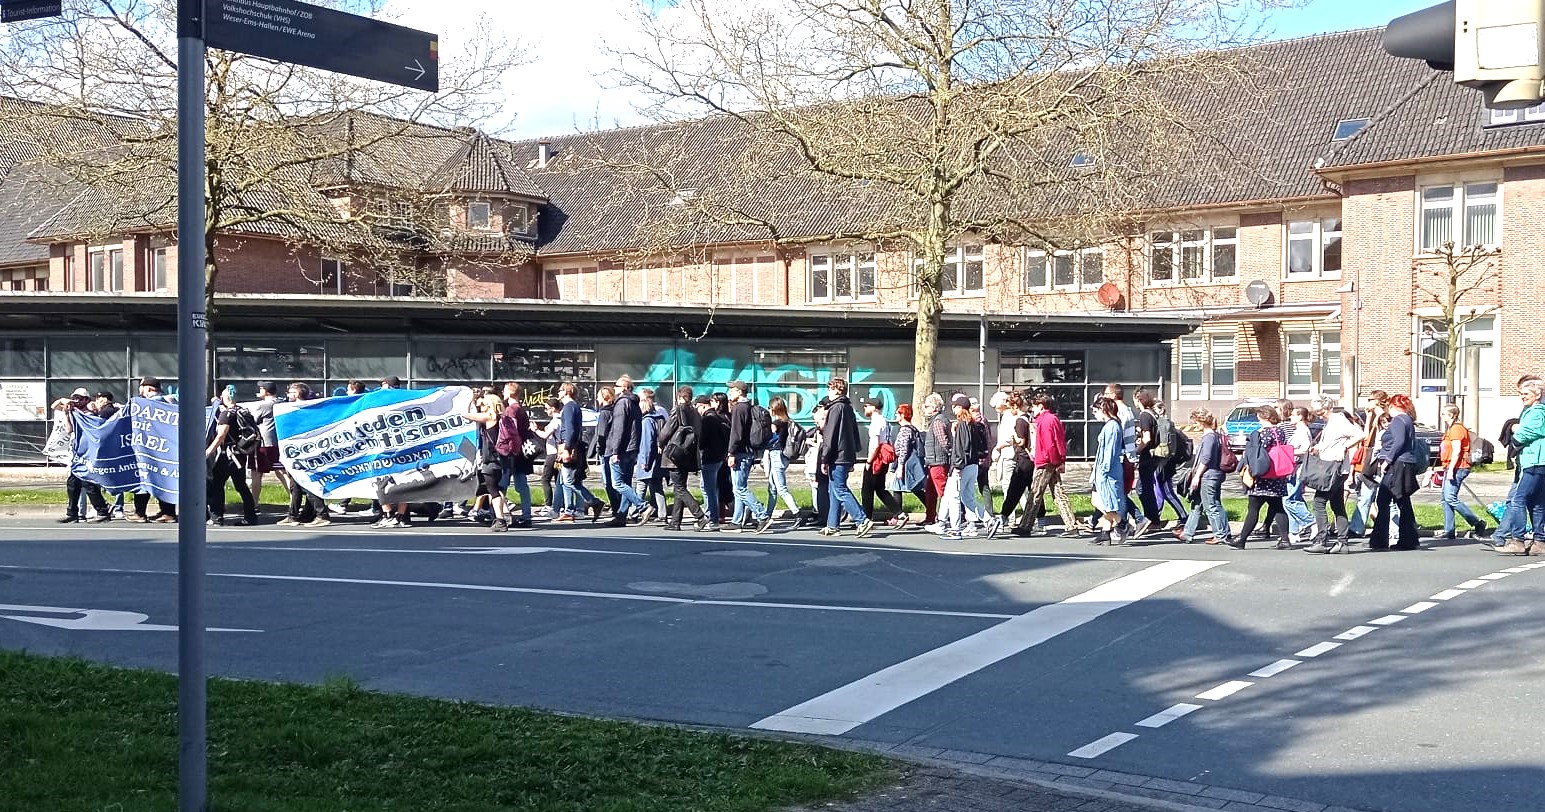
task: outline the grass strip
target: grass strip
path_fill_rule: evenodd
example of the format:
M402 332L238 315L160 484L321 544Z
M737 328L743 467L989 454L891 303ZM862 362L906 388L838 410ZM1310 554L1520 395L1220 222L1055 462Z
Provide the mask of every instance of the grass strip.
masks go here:
M338 677L314 686L212 679L209 686L210 805L213 810L248 812L347 812L351 810L540 810L544 812L752 812L851 796L893 778L892 767L878 757L806 745L367 691ZM33 812L160 812L176 808L177 776L176 679L161 672L112 668L83 661L0 651L0 807Z

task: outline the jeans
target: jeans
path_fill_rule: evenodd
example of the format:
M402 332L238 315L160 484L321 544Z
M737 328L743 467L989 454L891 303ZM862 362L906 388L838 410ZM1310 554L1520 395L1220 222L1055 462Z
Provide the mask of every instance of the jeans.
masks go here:
M522 517L525 521L530 521L532 514L532 495L529 480L527 474L513 465L506 467L506 474L509 484L513 484L517 493L521 497Z
M607 457L607 467L612 485L619 497L619 505L617 512L622 515L631 514L634 510L643 508L645 503L631 484L631 474L636 462L636 454L624 453Z
M1223 483L1222 479L1208 477L1204 475L1200 484L1200 505L1188 514L1184 531L1184 539L1193 540L1198 531L1201 518L1205 514L1215 540L1225 542L1230 540L1228 517L1221 501Z
M559 498L562 511L572 513L584 510L597 501L596 497L578 483L578 469L560 465L558 472Z
M979 501L976 483L978 465L969 463L965 468L950 471L940 511L940 521L949 526L957 528L963 527L965 523L987 522L989 515Z
M740 454L735 456L732 484L735 500L735 505L731 518L732 525L742 523L747 513L759 524L768 518L767 510L749 487L749 480L755 457L750 454Z
M1284 510L1288 517L1290 534L1296 535L1304 529L1314 525L1314 518L1303 496L1303 484L1301 480L1299 471L1295 470L1288 482L1288 492L1283 504Z
M1545 542L1545 466L1533 466L1521 470L1518 481L1509 497L1506 510L1497 532L1498 536L1505 539L1521 539L1527 534L1526 523L1532 524L1532 534L1535 541Z
M851 464L837 464L831 466L829 481L830 504L827 516L827 529L837 530L840 524L841 513L846 511L856 524L861 525L868 519L848 485L848 477L852 468ZM973 490L975 484L973 479L971 483Z
M725 464L724 460L712 461L705 460L702 465L701 474L703 497L703 508L711 526L717 527L719 523L719 513L720 499L718 474Z
M764 460L769 480L767 506L770 512L776 507L780 498L789 511L797 514L800 509L787 484L787 470L790 464L781 449L772 449L767 451Z
M1442 488L1444 536L1455 536L1455 513L1457 512L1476 530L1483 530L1486 524L1466 506L1459 495L1460 489L1469 472L1468 468L1456 468L1451 475L1445 477Z

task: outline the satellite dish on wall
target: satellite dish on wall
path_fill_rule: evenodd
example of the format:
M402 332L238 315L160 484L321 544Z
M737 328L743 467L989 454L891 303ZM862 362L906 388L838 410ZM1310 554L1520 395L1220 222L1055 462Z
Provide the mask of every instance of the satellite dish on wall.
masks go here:
M1096 292L1095 297L1100 304L1108 309L1115 309L1121 301L1122 297L1121 291L1119 287L1113 283L1107 282L1099 287Z
M1263 307L1272 300L1272 292L1270 287L1264 280L1256 280L1247 284L1245 288L1245 297L1249 303L1258 308Z

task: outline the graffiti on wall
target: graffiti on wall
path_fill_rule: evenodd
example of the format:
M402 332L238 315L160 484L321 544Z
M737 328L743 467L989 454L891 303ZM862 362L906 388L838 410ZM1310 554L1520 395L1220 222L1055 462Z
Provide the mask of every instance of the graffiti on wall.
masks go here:
M774 397L781 397L787 405L790 416L795 420L810 422L817 401L825 395L826 382L839 373L836 369L793 363L784 363L773 366L742 362L726 357L699 359L698 354L688 349L669 348L661 350L640 380L641 385L657 386L666 383L682 383L697 387L704 384L720 389L736 379L754 384L757 401L765 405ZM862 398L873 398L883 402L885 414L891 415L902 400L890 385L864 383L875 376L876 369L859 367L849 370L849 397L856 402Z

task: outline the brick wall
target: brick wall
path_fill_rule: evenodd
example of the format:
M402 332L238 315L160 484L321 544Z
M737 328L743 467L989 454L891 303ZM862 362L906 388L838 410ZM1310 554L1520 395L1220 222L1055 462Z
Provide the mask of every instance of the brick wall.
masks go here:
M1377 388L1392 392L1407 392L1412 388L1413 370L1409 351L1412 345L1412 289L1411 262L1416 240L1415 175L1348 181L1344 189L1343 222L1344 276L1356 283L1356 290L1344 300L1343 357L1349 371L1355 359L1359 387L1364 392Z
M1545 374L1545 275L1545 164L1509 167L1504 170L1503 199L1503 257L1501 262L1499 340L1502 347L1500 375L1503 394L1514 392L1510 388L1519 376L1528 373Z

